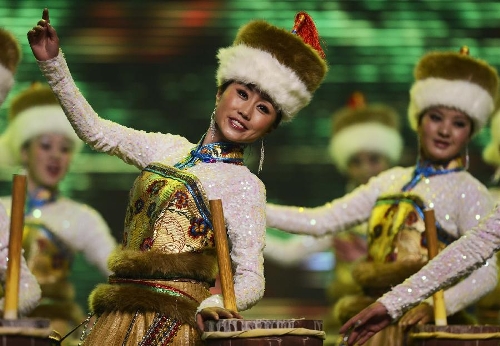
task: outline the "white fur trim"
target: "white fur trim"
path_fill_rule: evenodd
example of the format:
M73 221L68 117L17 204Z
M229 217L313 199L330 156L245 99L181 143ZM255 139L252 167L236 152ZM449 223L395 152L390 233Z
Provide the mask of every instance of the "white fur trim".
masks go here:
M500 166L500 111L497 111L493 116L490 126L491 139L488 145L484 149L482 154L484 161L491 165Z
M408 111L408 115L411 128L416 130L418 126L418 117L421 112L432 106L443 106L452 107L462 111L471 117L474 123L474 133L479 132L486 123L494 108L494 101L488 92L475 83L470 82L463 80L449 80L438 78L427 78L427 79L416 81L410 90L410 102Z
M401 155L403 144L400 133L395 129L379 123L373 122L367 122L350 126L340 131L331 138L328 150L333 161L339 171L346 172L349 159L355 154L361 151L366 151L379 153L387 156L393 163L397 163Z
M6 145L10 153L10 159L6 159L7 163L14 164L20 164L20 153L22 145L28 140L42 134L51 133L63 134L69 138L75 145L75 153L81 149L83 143L74 131L66 117L62 109L59 105L44 105L29 108L19 113L11 122L4 133L1 138L0 144Z
M282 64L269 53L265 51L241 44L239 45L220 49L217 55L219 62L216 79L219 86L226 81L231 80L239 81L245 83L253 83L261 90L269 95L272 99L283 112L283 121L290 121L296 113L310 102L312 95L307 89L305 83L301 81L296 73L288 67Z
M4 102L9 92L14 84L14 77L11 71L4 66L0 64L0 105Z

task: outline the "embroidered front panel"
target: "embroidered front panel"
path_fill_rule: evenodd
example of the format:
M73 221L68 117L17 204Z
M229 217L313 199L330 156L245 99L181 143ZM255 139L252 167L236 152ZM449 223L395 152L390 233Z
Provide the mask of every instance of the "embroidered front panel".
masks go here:
M42 224L28 222L25 225L23 233L23 244L24 254L29 268L36 277L39 284L48 284L64 280L68 277L71 266L74 259L74 252L58 236L49 230Z
M411 194L405 193L387 196L384 196L378 199L372 211L368 226L368 246L369 260L380 263L399 261L427 261L428 255L424 234L425 228L423 209L424 207L423 203L419 197ZM443 243L439 242L440 250L446 246Z
M169 345L176 335L178 330L182 326L180 322L174 319L161 314L156 314L154 320L147 330L146 334L138 346L165 346Z
M156 163L146 167L137 178L130 192L125 224L125 231L123 237L123 248L145 251L153 249L167 254L186 252L191 252L214 246L213 233L207 199L200 183L192 173Z

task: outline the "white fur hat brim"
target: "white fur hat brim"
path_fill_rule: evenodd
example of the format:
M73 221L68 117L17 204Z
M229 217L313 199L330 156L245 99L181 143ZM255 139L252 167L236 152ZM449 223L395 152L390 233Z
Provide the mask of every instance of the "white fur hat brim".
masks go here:
M218 85L222 85L225 81L238 81L243 83L256 85L258 89L268 94L280 109L283 115L282 121L286 122L291 120L298 111L309 103L312 97L311 93L293 70L282 64L269 53L265 51L242 44L225 48L221 48L218 52L219 66L216 77Z
M431 107L440 106L450 107L466 113L472 120L474 124L474 134L478 133L484 126L494 109L494 100L488 92L477 84L463 80L450 80L438 78L426 78L415 82L410 90L410 102L408 110L409 123L412 129L416 130L418 126L419 117L423 111Z
M392 163L396 163L400 158L403 146L403 142L400 133L395 129L379 123L370 122L353 125L343 129L331 138L328 150L333 161L340 172L346 172L350 158L357 153L364 151L374 152L385 155Z
M51 133L62 134L72 141L74 145L74 154L82 148L83 142L80 140L67 119L62 109L58 104L52 105L43 105L29 108L16 115L0 138L0 153L3 157L1 160L4 164L17 165L21 163L21 147L29 140L40 135Z
M14 77L11 71L4 66L0 64L0 106L5 100L9 92L13 86L14 84Z

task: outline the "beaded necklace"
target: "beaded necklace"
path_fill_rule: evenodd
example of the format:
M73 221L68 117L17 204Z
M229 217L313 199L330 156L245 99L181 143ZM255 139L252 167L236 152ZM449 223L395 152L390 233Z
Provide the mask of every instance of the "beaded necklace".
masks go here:
M199 163L212 163L221 162L239 165L244 165L243 155L246 145L237 143L227 142L219 142L202 145L205 135L204 135L197 145L189 152L191 153L174 165L175 168L184 169L191 167Z
M465 170L461 157L458 157L451 160L447 163L442 165L438 165L434 164L430 161L426 160L419 160L417 164L413 173L412 179L402 188L402 191L408 191L414 188L422 179L437 175L441 175Z

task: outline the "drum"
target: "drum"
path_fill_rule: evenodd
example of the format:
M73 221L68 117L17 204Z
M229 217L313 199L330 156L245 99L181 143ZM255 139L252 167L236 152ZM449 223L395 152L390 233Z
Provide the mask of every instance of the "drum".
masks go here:
M207 346L270 346L274 345L301 346L322 346L325 335L323 328L323 322L319 320L291 319L283 320L259 319L252 320L240 319L223 319L216 321L209 321L205 322L205 329L202 338Z
M60 346L60 336L51 330L50 325L50 321L47 319L17 319L15 320L0 320L0 345L5 346Z
M411 346L462 346L496 346L500 345L500 326L496 325L450 325L446 326L424 325L419 325L412 328L408 334L408 344Z

